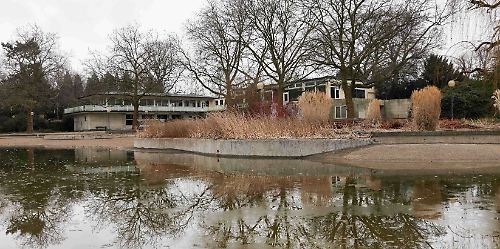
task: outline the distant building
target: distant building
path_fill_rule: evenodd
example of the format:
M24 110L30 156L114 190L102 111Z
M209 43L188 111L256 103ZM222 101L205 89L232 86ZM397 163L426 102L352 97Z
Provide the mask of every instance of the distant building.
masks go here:
M111 92L110 93L96 94L83 97L81 99L84 104L80 106L65 109L63 114L73 116L74 120L74 131L103 130L117 130L124 131L132 129L133 111L133 107L127 95L123 93ZM225 110L225 106L224 99L218 99L213 97L193 95L171 94L147 94L140 101L138 120L140 125L144 120L157 119L164 121L174 119L204 117L208 112Z
M334 119L343 119L347 118L347 108L345 98L345 93L341 86L341 81L331 76L309 79L290 82L283 92L283 106L292 103L297 102L299 97L305 92L313 91L323 92L332 99L333 107L332 105L331 116ZM253 103L260 102L262 97L266 102L277 101L277 84L265 85L262 96L254 85L243 89L237 89L234 94L238 108L242 109L247 108ZM356 82L356 86L353 92L353 97L355 117L361 119L366 117L368 104L373 99L375 99L375 87L365 87L361 82ZM407 99L401 99L399 100L387 100L381 101L381 112L384 118L390 119L401 118L409 118L410 101Z
M341 86L341 82L335 78L330 76L317 78L303 80L292 82L286 87L283 96L283 103L286 104L297 101L300 96L305 92L315 91L324 92L329 97L333 99L333 118L338 119L347 118L347 107L345 104L345 93ZM353 93L353 99L363 99L368 100L375 99L375 89L372 87L364 87L361 82L356 82L356 87ZM357 109L355 110L357 118L364 118L364 110Z

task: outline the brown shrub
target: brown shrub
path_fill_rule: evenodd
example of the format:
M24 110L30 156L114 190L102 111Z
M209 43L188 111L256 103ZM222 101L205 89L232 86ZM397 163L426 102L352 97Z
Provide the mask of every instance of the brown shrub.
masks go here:
M186 120L180 119L176 120L168 121L168 126L167 123L160 122L159 120L149 120L145 122L144 129L143 131L139 133L139 137L147 137L154 138L167 137L171 138L182 137L189 137L191 128L193 130L193 124L192 120L184 119Z
M367 113L366 120L367 122L373 125L379 124L380 123L382 119L381 112L380 104L381 104L380 100L376 99L373 99L369 104L367 109Z
M389 121L382 122L380 126L381 129L403 129L405 127L405 123L404 121L394 120L387 120Z
M455 119L455 120L446 119L444 120L440 120L439 125L440 128L443 129L448 129L452 130L461 129L477 129L480 127L466 123L465 120L459 120Z
M438 125L441 112L441 91L437 87L433 86L428 86L421 90L414 91L411 96L413 108L412 112L413 116L413 122L415 127L420 130L435 130Z
M302 115L304 119L308 122L328 122L330 115L332 104L332 100L325 93L321 92L306 92L298 98L298 105Z

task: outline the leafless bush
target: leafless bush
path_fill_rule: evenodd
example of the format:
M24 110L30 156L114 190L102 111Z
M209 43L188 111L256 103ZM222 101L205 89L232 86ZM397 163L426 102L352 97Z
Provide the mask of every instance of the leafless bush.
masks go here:
M305 121L310 122L319 122L323 123L328 122L330 115L332 105L332 101L325 93L321 92L307 92L300 96L298 100L298 105L300 109L302 115Z
M350 129L336 129L328 122L312 122L304 119L292 118L274 118L266 116L254 116L245 114L230 112L222 112L208 115L206 119L192 119L169 121L170 122L150 121L143 131L139 133L139 137L148 138L198 138L221 139L260 139L283 138L344 138L351 137L352 133Z
M411 98L413 106L413 122L416 128L420 130L436 130L439 123L439 119L441 112L441 91L437 87L433 86L428 86L421 90L414 91Z
M376 99L373 99L369 104L367 110L367 114L366 121L371 124L374 125L380 124L381 120L382 120L380 104L381 104L380 100Z

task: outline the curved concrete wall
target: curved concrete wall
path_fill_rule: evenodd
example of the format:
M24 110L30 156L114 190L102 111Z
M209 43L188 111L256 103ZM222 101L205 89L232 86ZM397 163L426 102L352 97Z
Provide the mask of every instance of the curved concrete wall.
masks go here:
M178 138L145 139L143 138L134 140L134 147L142 149L159 149L166 150L170 149L205 154L228 156L248 156L271 157L302 157L316 154L360 147L369 145L373 143L372 139L277 139L255 140L224 140L202 139Z

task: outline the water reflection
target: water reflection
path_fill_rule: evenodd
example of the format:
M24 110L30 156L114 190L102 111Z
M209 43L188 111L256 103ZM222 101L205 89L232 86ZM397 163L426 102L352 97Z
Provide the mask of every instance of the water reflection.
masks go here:
M0 238L0 245L8 247L43 248L154 248L158 247L189 248L425 248L433 247L444 248L489 248L498 246L500 199L500 182L497 175L429 176L387 176L367 170L296 160L218 158L174 152L167 153L131 152L98 149L52 150L0 150L0 228L6 232Z

